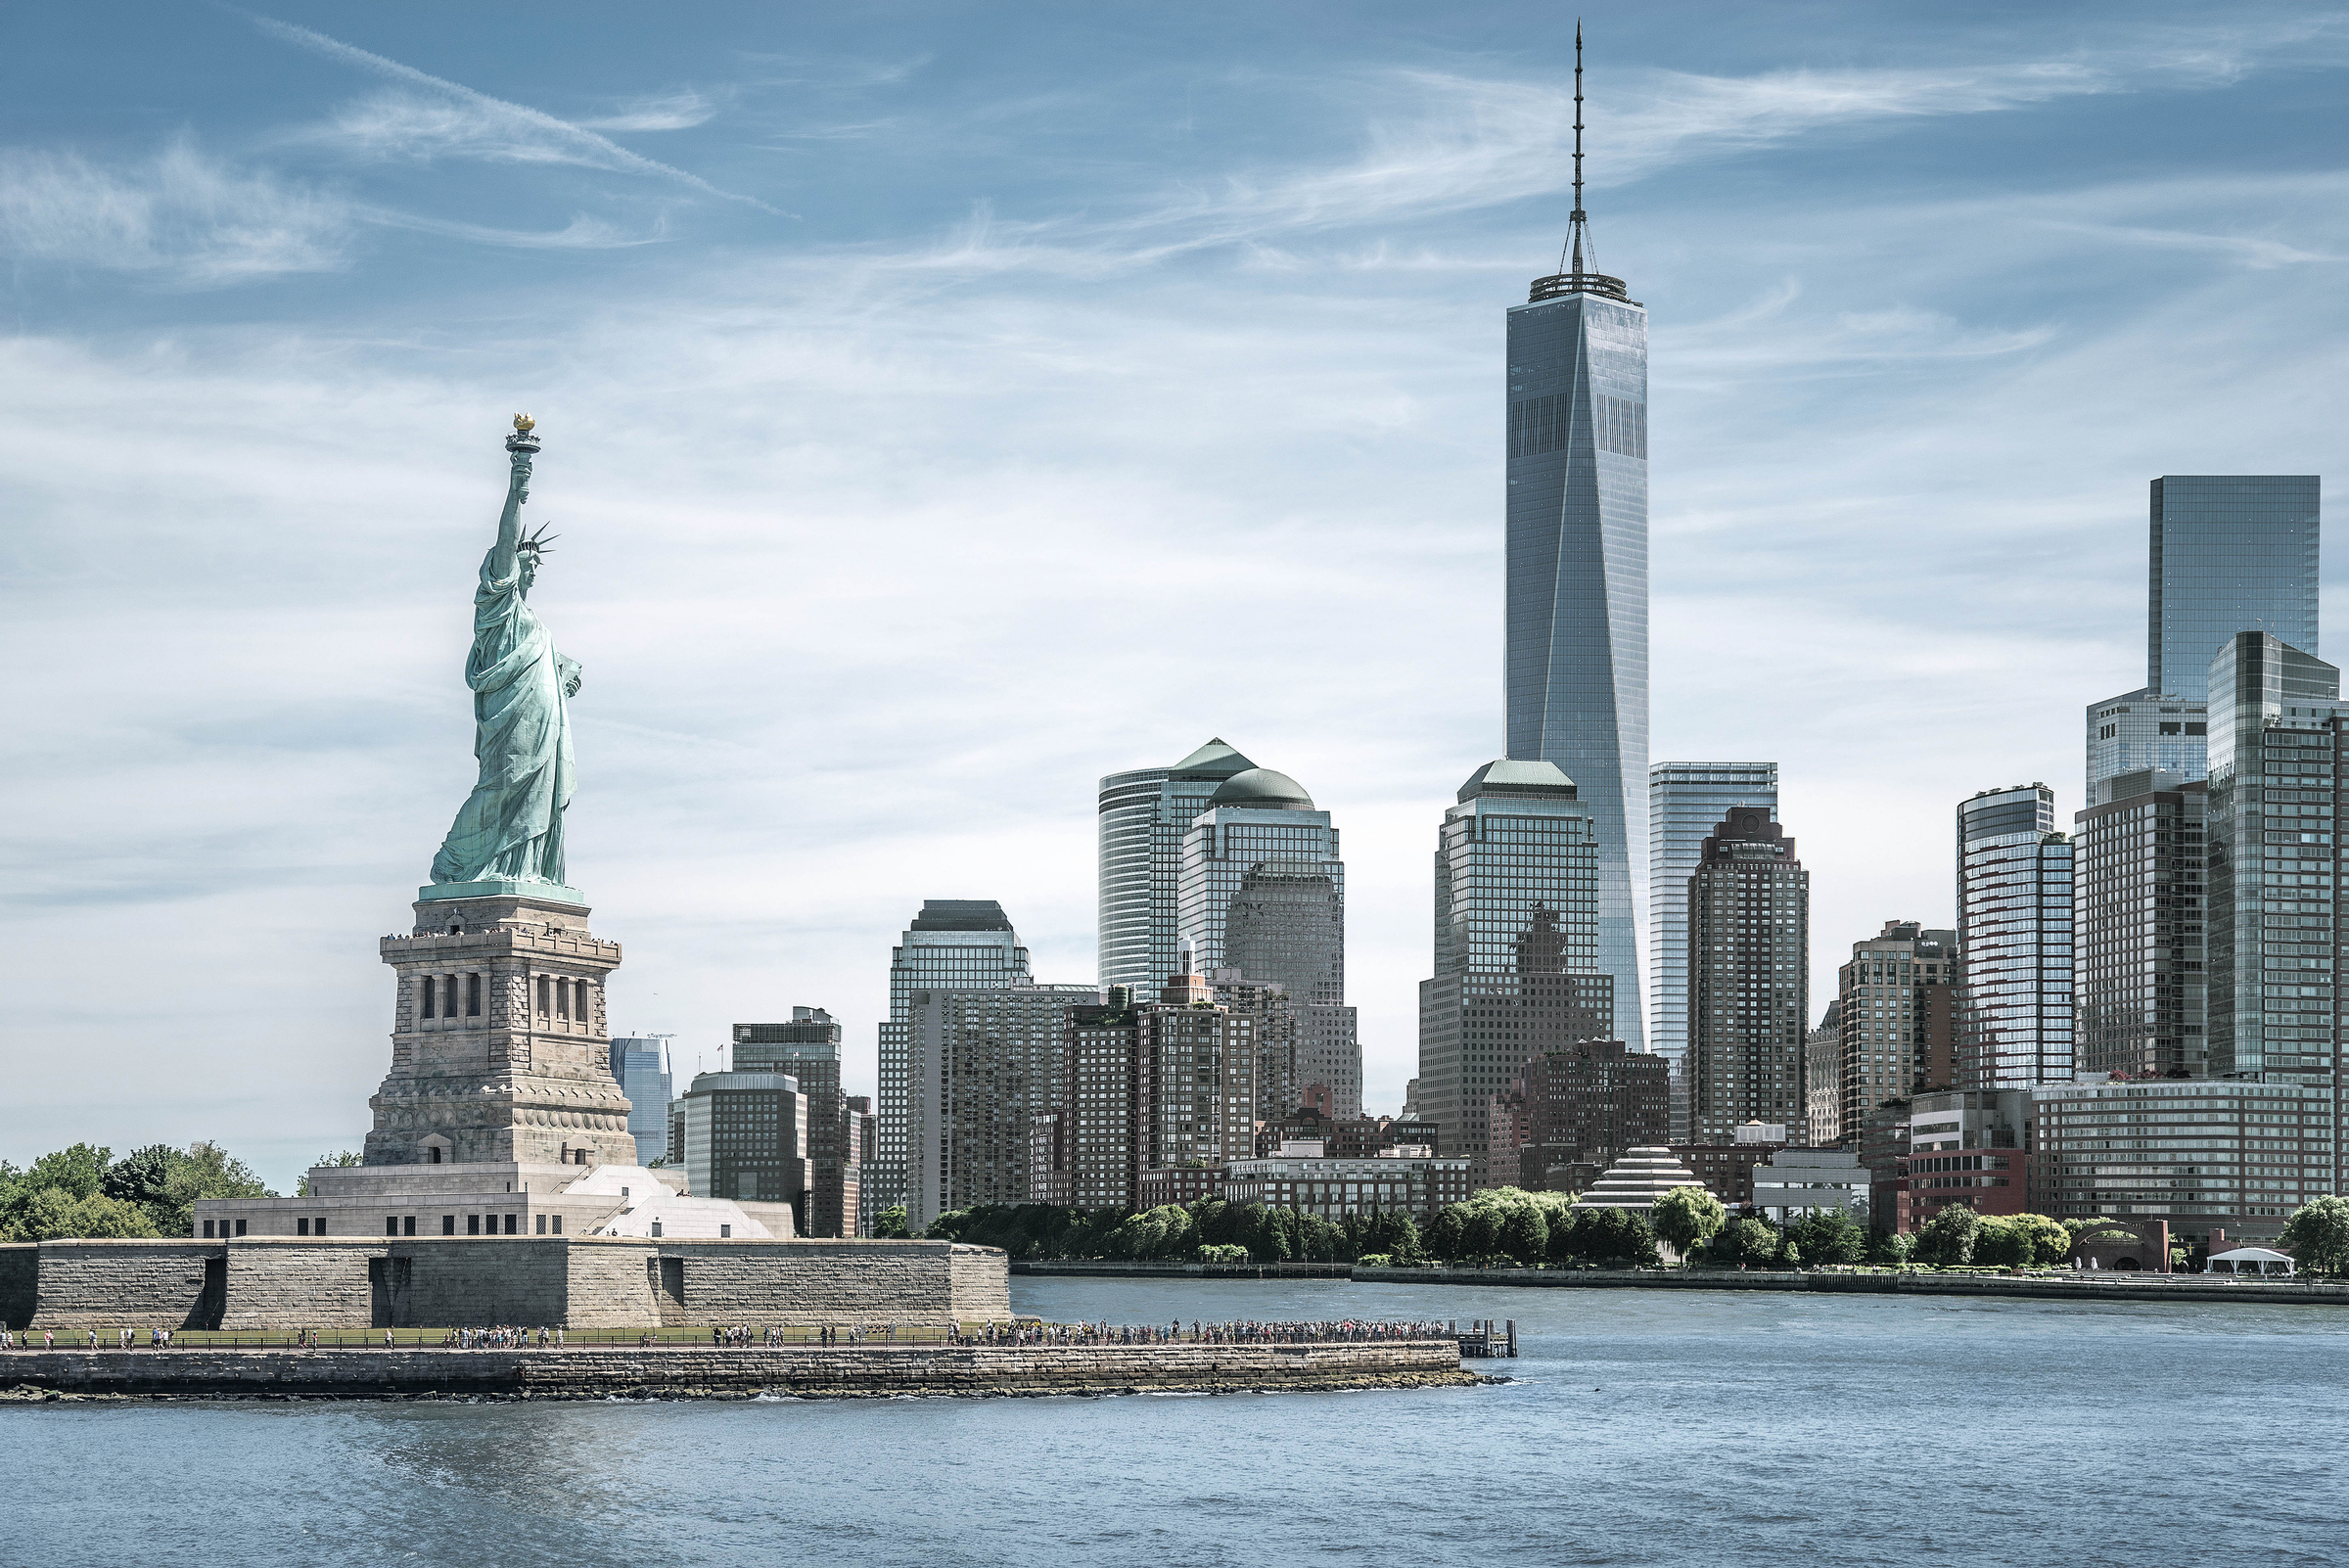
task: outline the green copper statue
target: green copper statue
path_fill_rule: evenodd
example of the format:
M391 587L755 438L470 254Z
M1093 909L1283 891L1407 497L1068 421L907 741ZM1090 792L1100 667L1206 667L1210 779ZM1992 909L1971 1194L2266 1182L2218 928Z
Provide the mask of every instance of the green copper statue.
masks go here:
M563 818L573 795L575 763L566 701L581 687L581 666L561 654L526 600L550 536L523 534L519 509L528 498L532 457L540 448L530 416L519 415L508 442L512 474L496 541L484 560L475 598L475 636L465 674L476 699L478 780L433 863L431 897L455 897L457 885L488 883L550 884L566 893Z

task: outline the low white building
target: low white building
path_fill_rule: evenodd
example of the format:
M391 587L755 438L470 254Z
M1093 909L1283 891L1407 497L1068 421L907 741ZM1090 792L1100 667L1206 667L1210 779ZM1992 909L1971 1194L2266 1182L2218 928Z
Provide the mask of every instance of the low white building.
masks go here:
M686 1195L677 1172L623 1166L446 1163L313 1168L306 1176L306 1195L297 1198L205 1199L195 1202L193 1235L199 1239L269 1236L413 1237L478 1235L604 1235L691 1239L789 1239L794 1235L793 1209L788 1203L747 1203Z
M1756 1212L1781 1225L1819 1211L1841 1210L1865 1226L1869 1219L1870 1174L1855 1154L1838 1150L1790 1147L1777 1150L1767 1161L1753 1167L1753 1206Z

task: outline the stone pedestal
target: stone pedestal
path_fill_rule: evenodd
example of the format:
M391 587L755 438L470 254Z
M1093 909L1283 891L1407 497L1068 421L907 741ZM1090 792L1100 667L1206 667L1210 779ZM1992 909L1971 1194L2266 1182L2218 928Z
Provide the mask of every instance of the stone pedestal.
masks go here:
M398 977L392 1069L370 1103L375 1119L363 1148L366 1166L441 1164L636 1165L635 1143L625 1128L629 1104L612 1076L604 983L621 962L620 945L597 940L586 927L587 905L545 895L571 891L546 889L451 898L442 889L416 903L413 934L383 938L380 955Z

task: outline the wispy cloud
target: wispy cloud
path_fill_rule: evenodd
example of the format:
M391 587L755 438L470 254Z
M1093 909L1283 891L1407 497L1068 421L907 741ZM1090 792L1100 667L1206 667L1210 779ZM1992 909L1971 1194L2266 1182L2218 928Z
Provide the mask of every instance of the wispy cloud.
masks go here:
M719 199L787 216L760 199L720 188L698 175L630 151L596 131L530 107L499 99L296 24L248 13L254 25L275 38L430 93L430 98L385 94L334 122L333 129L349 148L363 156L429 158L462 156L508 161L570 163L664 179Z
M666 225L657 222L649 233L628 233L610 223L587 214L576 214L563 229L541 231L514 230L432 217L386 208L369 208L358 214L366 221L386 227L443 236L483 245L530 250L612 250L661 243L668 239Z
M1564 191L1571 180L1572 90L1557 81L1402 69L1300 83L1298 89L1359 108L1366 116L1361 149L1353 157L1316 165L1260 168L1178 185L1138 200L1124 215L988 220L964 227L917 265L993 271L1022 265L1073 272L1137 264L1207 248L1278 246L1318 234L1485 208ZM2332 17L2232 19L2212 28L2140 28L2125 40L2049 58L1825 70L1782 69L1740 76L1628 70L1613 83L1588 169L1593 186L1628 185L1690 161L1748 154L1820 134L1875 128L1915 119L2011 112L2073 97L2221 86L2283 58L2299 63L2340 53L2345 28Z
M712 119L723 106L725 96L689 89L672 93L632 97L610 114L576 121L583 128L602 131L644 132L689 129Z
M233 170L182 138L143 163L106 167L69 151L0 150L0 250L18 259L152 275L186 287L225 286L287 273L324 272L343 266L354 212L347 201L264 174Z

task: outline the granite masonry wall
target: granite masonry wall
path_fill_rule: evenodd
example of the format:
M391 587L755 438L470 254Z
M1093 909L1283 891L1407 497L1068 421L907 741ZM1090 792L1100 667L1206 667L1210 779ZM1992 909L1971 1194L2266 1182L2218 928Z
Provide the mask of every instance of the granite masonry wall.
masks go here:
M1004 1347L878 1345L758 1349L575 1347L566 1351L319 1350L34 1351L0 1355L0 1384L77 1395L290 1398L475 1395L573 1398L640 1395L743 1397L764 1391L838 1397L920 1394L1036 1394L1418 1387L1481 1382L1462 1368L1455 1342L1431 1341L1301 1345L1210 1345Z
M1010 1316L1006 1260L999 1250L934 1241L655 1240L620 1237L463 1237L383 1239L242 1237L232 1241L54 1241L19 1250L0 1267L0 1284L26 1271L23 1254L37 1257L35 1289L11 1324L60 1329L438 1327L502 1323L576 1327L977 1321Z
M178 1239L134 1240L72 1239L38 1243L36 1299L31 1320L39 1328L158 1327L206 1328L218 1326L230 1243Z

